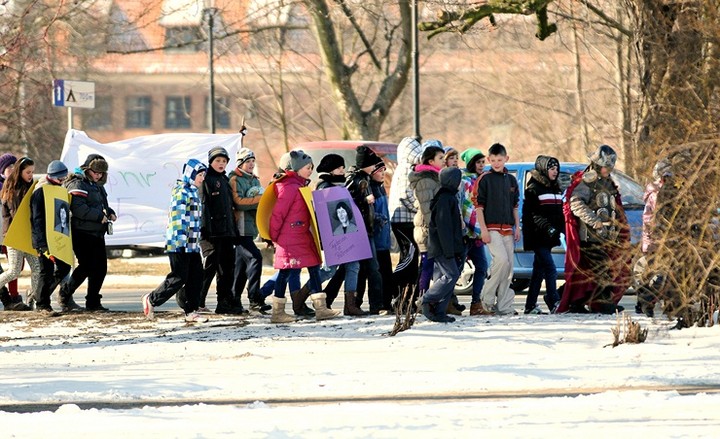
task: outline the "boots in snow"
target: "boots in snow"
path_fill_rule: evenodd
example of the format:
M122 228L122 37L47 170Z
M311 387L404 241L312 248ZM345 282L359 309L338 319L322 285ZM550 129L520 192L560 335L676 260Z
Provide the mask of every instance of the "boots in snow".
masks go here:
M60 284L59 299L59 304L62 312L80 311L85 310L75 302L72 295L69 291L67 283Z
M286 298L281 298L274 296L272 298L272 308L271 323L290 323L295 322L295 318L291 316L285 312L285 307L287 300Z
M7 288L3 286L0 292L1 298L3 306L6 311L27 311L31 310L31 307L25 304L22 299L20 295L11 296Z
M306 301L310 295L310 292L308 288L304 286L299 290L294 291L290 293L293 309L295 315L302 318L315 316L315 311L306 305Z
M313 305L315 309L315 316L317 321L335 318L340 315L340 311L336 310L332 310L327 308L326 299L326 293L316 293L311 295L310 295Z
M356 298L357 292L345 292L344 313L344 315L349 316L364 316L368 314L356 305Z

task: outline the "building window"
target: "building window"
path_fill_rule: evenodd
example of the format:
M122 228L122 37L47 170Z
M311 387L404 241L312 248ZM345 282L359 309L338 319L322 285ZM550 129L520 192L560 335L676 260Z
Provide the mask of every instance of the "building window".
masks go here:
M204 37L200 27L198 26L174 26L165 28L165 51L178 52L198 52L202 50L204 41Z
M91 109L83 109L82 119L83 118L82 127L86 130L110 130L113 128L112 123L112 105L113 101L111 96L96 96L95 101L95 108Z
M149 96L131 96L126 98L126 128L151 128L151 121L152 98Z
M183 97L166 97L166 109L165 128L191 128L191 122L190 116L191 108L191 99L188 95Z
M230 98L226 97L219 97L215 96L215 120L216 128L228 129L231 125L230 110ZM205 120L208 128L210 125L210 117L209 96L206 100L205 111Z

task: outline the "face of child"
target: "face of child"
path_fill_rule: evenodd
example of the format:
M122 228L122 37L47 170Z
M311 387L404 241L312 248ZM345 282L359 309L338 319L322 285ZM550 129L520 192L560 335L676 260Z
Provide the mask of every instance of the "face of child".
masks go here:
M99 172L93 171L91 168L90 170L89 168L88 173L93 181L96 182L100 181L102 178L104 174L104 172Z
M559 172L559 168L556 166L552 166L554 167L549 168L547 172L548 173L548 177L551 181L555 181L557 179Z
M205 178L206 173L203 171L204 172L199 172L197 173L195 178L193 181L193 185L197 187L201 186Z
M335 176L344 175L345 173L345 168L346 167L342 166L341 167L334 169L330 174Z
M459 156L457 155L452 155L447 158L445 165L447 167L458 167L459 160Z
M481 159L480 159L476 161L475 166L475 172L478 174L482 173L484 167L485 161Z
M501 172L504 168L505 164L508 160L510 156L504 155L496 155L492 154L487 157L487 160L491 167L495 172Z
M428 162L428 164L434 167L438 168L442 168L444 165L444 153L442 152L437 152L434 158Z
M215 171L219 173L223 173L225 171L228 161L228 159L224 157L220 156L217 156L210 164L210 165Z
M306 179L309 179L312 173L314 168L312 163L308 163L308 164L304 166L304 167L297 171L298 175Z
M378 182L382 182L384 181L385 173L385 168L381 168L381 169L371 174L371 178L375 181Z
M600 173L601 177L606 178L607 178L610 176L612 169L607 167L601 167L600 169Z
M33 179L34 169L35 171L35 167L34 165L30 165L25 168L20 174L22 179L27 183L31 183Z
M240 167L241 170L247 173L252 174L254 170L255 166L255 160L256 159L253 158L246 160Z

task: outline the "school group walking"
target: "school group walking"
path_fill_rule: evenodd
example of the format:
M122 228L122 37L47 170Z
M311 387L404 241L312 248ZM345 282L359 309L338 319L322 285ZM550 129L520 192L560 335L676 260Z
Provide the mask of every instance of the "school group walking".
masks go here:
M546 312L615 313L624 290L616 252L629 235L618 188L611 178L617 156L613 149L605 144L591 154L588 168L574 176L566 192L559 185L560 162L554 157L539 155L525 188L520 188L515 177L504 167L510 156L503 144L495 143L485 152L474 148L460 152L433 139L422 143L408 136L397 145L397 162L389 196L385 190L385 161L366 145L356 147L355 162L348 165L340 154L326 154L316 166L309 155L299 149L283 154L270 186L263 188L255 173L254 151L242 146L233 159L222 146L209 150L207 165L196 159L188 159L171 193L165 244L171 270L161 285L141 298L144 314L152 320L156 308L174 296L189 323L207 321L207 294L215 281L218 314L246 314L241 298L245 290L249 308L270 314L272 323L290 323L300 318L331 319L341 315L392 314L403 299L432 321L451 322L466 309L454 294L455 284L467 263L474 267L469 316L516 315L511 287L514 245L523 236L525 249L535 252L533 271L524 310L527 315L547 313L537 304L543 281ZM71 174L61 161L50 162L46 174L35 184L33 159L6 154L0 157L0 196L4 237L31 188L29 229L33 252L7 247L7 266L0 276L1 299L6 310L54 312L50 299L55 290L60 311L103 311L101 288L108 269L104 241L117 217L108 204L105 188L109 164L99 154L92 154ZM316 191L344 186L351 198L333 207L333 235L356 233L361 222L373 257L329 267L324 265L311 228L314 212L308 208L300 189L310 185L313 171L317 171ZM255 242L258 235L258 207L265 190L273 190L275 202L266 227L274 250L274 275L262 285L262 255ZM563 233L567 244L566 282L561 296L557 290L557 271L550 251L559 244ZM57 258L47 233L69 234L77 266ZM25 261L31 269L31 285L26 303L18 293L16 281ZM45 191L50 187L61 188L68 210L60 203L49 207ZM74 292L87 279L84 308L74 301ZM393 267L390 254L392 233L400 250L398 263ZM343 310L332 306L344 286ZM301 286L300 269L307 269L308 281ZM525 191L522 212L518 209L521 189ZM288 289L292 307L286 307ZM362 309L367 295L368 312Z

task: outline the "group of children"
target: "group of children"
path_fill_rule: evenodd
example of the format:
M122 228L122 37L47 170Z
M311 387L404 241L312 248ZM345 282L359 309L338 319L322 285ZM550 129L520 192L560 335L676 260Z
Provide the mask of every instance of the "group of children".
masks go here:
M614 312L617 308L616 280L611 270L598 270L598 263L612 258L609 242L615 242L625 223L618 191L610 177L617 155L605 144L591 158L591 166L573 180L563 212L563 195L558 182L560 163L555 157L539 156L525 189L521 231L518 180L504 168L510 155L499 142L490 147L487 155L473 147L461 153L435 139L421 143L409 136L398 145L398 161L389 198L384 189L385 162L366 145L357 146L355 164L346 171L343 157L329 153L319 162L317 191L341 185L348 190L367 231L372 258L325 268L311 232L311 214L299 190L308 185L315 166L310 156L297 149L282 156L270 187L277 199L267 226L275 251L273 278L261 288L262 256L254 241L258 234L257 211L264 190L255 174L255 155L243 146L236 154L233 170L226 173L231 158L223 147L213 147L208 154L208 166L195 159L188 160L172 192L166 243L171 270L162 284L141 299L146 317L153 318L155 309L175 295L189 322L206 322L206 297L212 281L217 278L217 314L245 314L240 296L246 288L250 308L271 312L272 323L289 323L300 317L314 316L317 320L336 318L341 311L331 309L340 287L344 283L344 315L361 316L366 285L370 314L392 313L402 293L409 289L428 320L451 323L465 308L454 295L454 288L467 260L475 267L469 315L514 315L514 293L511 287L514 245L523 233L525 246L536 254L524 313L543 313L537 304L541 283L546 282L545 304L551 312ZM89 275L87 309L102 309L99 292L107 267L97 263L109 222L115 219L101 184L107 177L107 163L95 153L81 167L78 178L89 186L71 186L73 236L83 237L76 251L79 263L69 281L63 281L71 267L48 252L48 245L42 239L43 225L33 219L33 255L8 248L10 270L0 277L0 287L16 276L24 258L32 267L35 308L50 310L50 294L61 283L60 302L64 312L80 308L72 299L72 292ZM24 157L6 182L13 189L0 191L6 228L32 181L33 165ZM576 264L561 301L556 285L557 273L550 250L560 244L560 233L565 233L567 220L577 231L568 236L569 251ZM68 171L60 161L53 161L38 188L46 184L61 185ZM350 233L353 208L338 204L336 215L338 233ZM400 249L400 261L393 269L390 257L390 232L394 233ZM19 301L3 290L3 301L7 310L24 304ZM289 283L294 316L286 313L286 291ZM300 270L307 269L310 281L300 287ZM493 258L489 272L485 246ZM33 200L33 215L42 213ZM310 297L313 309L304 303ZM264 301L272 293L271 305ZM466 168L459 169L460 157Z

